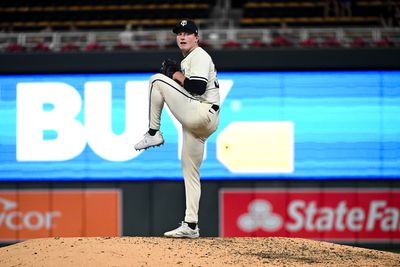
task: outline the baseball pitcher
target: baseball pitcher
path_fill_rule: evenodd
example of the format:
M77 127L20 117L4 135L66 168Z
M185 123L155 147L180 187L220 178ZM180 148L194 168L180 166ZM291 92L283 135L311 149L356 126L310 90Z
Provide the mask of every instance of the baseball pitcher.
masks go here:
M164 143L163 137L160 131L160 122L162 110L165 102L167 104L171 112L182 125L183 137L182 157L181 161L185 187L186 205L185 217L178 228L165 233L165 237L186 238L199 238L198 214L201 191L199 170L202 162L204 150L204 143L211 134L216 131L219 121L219 108L220 102L218 81L214 64L209 54L199 46L198 28L194 22L189 20L182 20L172 29L176 36L176 42L184 57L180 64L172 60L168 59L163 62L159 74L153 75L149 82L149 130L141 141L134 146L137 151L160 145Z

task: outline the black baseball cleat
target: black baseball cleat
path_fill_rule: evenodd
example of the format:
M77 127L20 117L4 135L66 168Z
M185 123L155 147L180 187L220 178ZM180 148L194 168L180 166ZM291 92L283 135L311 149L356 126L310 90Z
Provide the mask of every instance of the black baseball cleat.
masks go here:
M151 136L148 132L145 134L143 139L134 146L135 150L140 151L138 150L146 149L157 146L162 146L160 145L164 144L164 140L162 135L160 131L157 131L155 135L153 136Z

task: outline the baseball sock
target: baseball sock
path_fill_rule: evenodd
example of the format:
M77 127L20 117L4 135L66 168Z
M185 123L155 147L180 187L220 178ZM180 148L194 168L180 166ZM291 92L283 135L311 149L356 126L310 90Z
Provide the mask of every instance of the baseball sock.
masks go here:
M196 229L197 224L196 223L192 223L186 222L191 229L194 230Z
M151 136L154 136L158 130L152 129L150 128L148 132Z

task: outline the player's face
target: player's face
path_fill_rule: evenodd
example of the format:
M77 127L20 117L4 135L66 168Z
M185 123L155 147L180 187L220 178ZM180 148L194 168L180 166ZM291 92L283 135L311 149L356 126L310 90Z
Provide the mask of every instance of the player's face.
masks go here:
M176 39L177 44L180 49L183 53L185 55L189 54L190 52L198 46L198 36L197 36L193 33L183 32L181 32L177 34Z

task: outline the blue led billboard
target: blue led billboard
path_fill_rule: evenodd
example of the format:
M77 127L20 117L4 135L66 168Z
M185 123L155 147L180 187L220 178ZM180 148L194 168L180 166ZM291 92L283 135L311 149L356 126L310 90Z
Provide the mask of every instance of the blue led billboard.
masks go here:
M201 171L201 179L400 179L400 71L302 71L298 72L227 72L219 73L222 103L219 129L208 139ZM136 152L132 146L146 133L148 122L148 99L147 82L152 73L140 74L74 74L52 75L0 75L0 181L116 180L181 179L180 156L180 141L181 129L167 108L163 111L161 128L166 144L146 151Z

